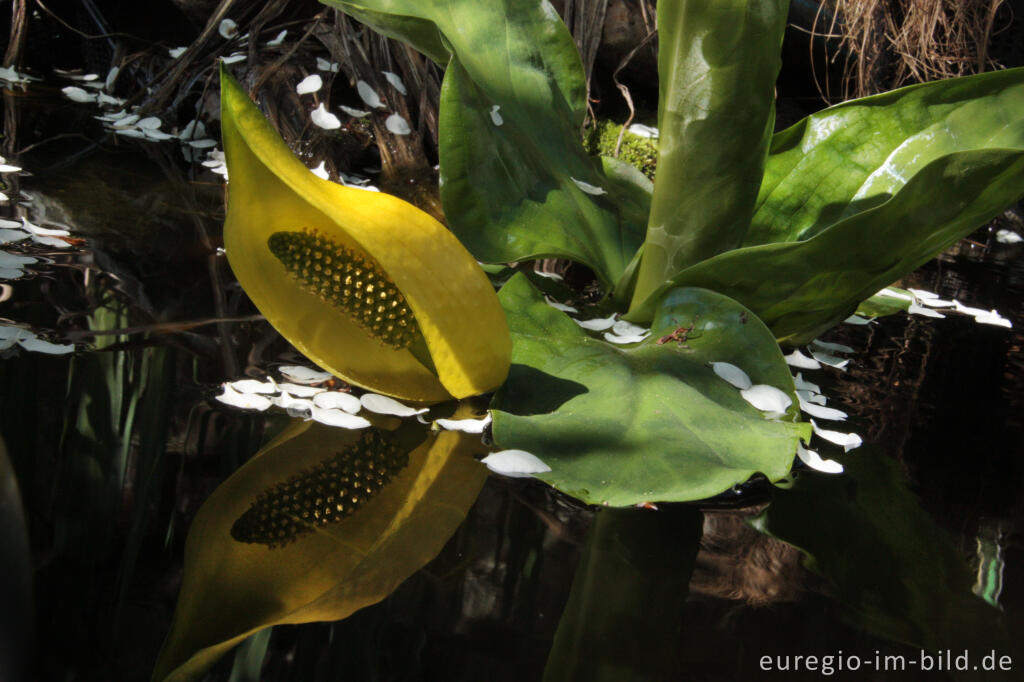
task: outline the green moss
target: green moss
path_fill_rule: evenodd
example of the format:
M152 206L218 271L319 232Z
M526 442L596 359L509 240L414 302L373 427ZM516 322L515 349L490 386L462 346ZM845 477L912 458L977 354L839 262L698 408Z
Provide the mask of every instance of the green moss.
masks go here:
M623 136L618 158L630 164L641 171L650 179L654 179L657 162L657 144L655 140L634 135L627 131ZM615 156L615 150L622 125L608 120L598 122L596 127L590 129L586 134L584 141L584 146L588 153L603 156Z

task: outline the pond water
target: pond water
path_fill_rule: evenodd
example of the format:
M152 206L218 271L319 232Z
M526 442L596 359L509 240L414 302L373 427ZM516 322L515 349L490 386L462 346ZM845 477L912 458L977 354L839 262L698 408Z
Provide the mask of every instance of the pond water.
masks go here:
M846 411L867 445L845 456L846 473L834 478L803 470L784 490L756 482L704 504L617 511L591 509L534 481L491 477L468 517L438 557L382 602L337 623L279 627L251 639L215 667L210 680L727 680L847 678L865 679L982 679L975 666L999 665L992 679L1024 679L1024 553L1021 523L1024 506L1024 248L997 243L986 228L904 282L1004 315L1014 328L979 325L963 315L932 319L900 314L865 327L841 326L827 337L857 349L846 371L825 368L808 375ZM87 108L39 89L5 94L6 156L27 172L3 177L22 200L4 205L2 217L70 231L65 244L22 243L10 248L39 259L23 277L3 282L0 322L26 325L57 344L75 343L75 352L55 356L16 345L0 353L0 430L20 488L31 554L8 552L7 656L26 658L31 680L147 680L175 604L188 525L204 498L288 420L284 414L244 412L213 401L221 383L304 360L255 313L218 250L223 209L222 178L196 163L186 163L178 146L105 135ZM15 578L31 563L32 598ZM967 651L967 672L945 672Z

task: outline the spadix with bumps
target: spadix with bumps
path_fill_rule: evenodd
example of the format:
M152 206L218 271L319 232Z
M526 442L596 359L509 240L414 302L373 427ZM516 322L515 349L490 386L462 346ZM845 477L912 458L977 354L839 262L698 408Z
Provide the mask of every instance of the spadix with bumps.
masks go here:
M235 80L222 71L222 130L230 178L228 211L224 231L226 255L241 285L270 323L310 360L351 384L409 401L428 403L481 394L497 388L508 374L511 342L505 317L491 284L473 257L445 227L426 213L395 196L339 185L317 177L293 154Z

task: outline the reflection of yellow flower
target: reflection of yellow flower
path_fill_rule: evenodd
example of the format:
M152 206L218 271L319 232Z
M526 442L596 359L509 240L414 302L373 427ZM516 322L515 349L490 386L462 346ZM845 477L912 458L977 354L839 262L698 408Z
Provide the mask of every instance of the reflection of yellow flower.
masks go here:
M504 314L489 281L470 254L444 226L411 204L390 195L337 185L316 177L296 158L234 80L222 72L222 129L229 173L229 205L224 231L227 256L242 287L275 328L312 360L352 384L407 400L433 402L483 393L501 385L508 372L511 342Z
M196 680L222 655L249 635L271 625L337 620L386 597L411 574L435 557L463 520L487 478L486 468L473 457L481 447L479 437L455 432L430 434L413 422L394 432L340 430L298 419L215 490L195 516L186 542L184 576L172 626L156 666L153 682ZM470 416L466 407L456 416Z

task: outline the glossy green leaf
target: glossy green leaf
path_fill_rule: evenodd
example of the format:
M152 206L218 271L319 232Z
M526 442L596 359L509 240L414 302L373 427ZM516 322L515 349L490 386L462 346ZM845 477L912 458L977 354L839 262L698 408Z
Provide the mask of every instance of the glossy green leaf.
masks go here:
M689 288L671 292L660 306L649 339L631 347L620 347L590 335L565 314L549 306L521 274L516 276L498 294L508 313L513 336L513 364L509 379L495 400L493 432L497 447L522 449L537 455L553 470L537 477L586 502L623 506L646 501L679 501L705 498L721 492L760 471L773 481L789 472L799 437L809 438L809 425L798 423L792 377L771 334L757 318L730 299L710 291ZM730 362L745 370L755 384L770 384L790 395L793 404L783 420L768 419L741 397L740 391L714 374L709 362ZM660 338L693 324L686 341L659 343Z
M980 653L1005 647L999 612L971 592L972 578L962 554L926 512L905 485L898 463L867 447L844 459L845 472L842 476L802 475L790 489L776 490L771 504L752 523L753 527L799 548L805 554L805 564L824 578L827 589L846 606L848 619L863 629L888 639L930 649L971 647Z
M310 421L297 421L215 490L194 519L186 544L184 577L172 628L156 666L153 680L197 680L221 655L253 633L268 626L340 619L387 596L405 579L435 556L463 519L486 479L486 469L471 456L480 439L449 431L428 437L409 452L405 435L387 436L372 430L356 432L325 427ZM354 512L340 520L318 524L308 516L347 502L360 486L337 479L349 488L344 494L333 484L308 483L311 471L325 476L338 457L358 454L364 464L353 464L367 487L376 488ZM390 482L376 482L365 462L375 441L366 438L391 438L395 451L377 447L372 452L408 453L407 464L391 472ZM293 506L288 510L278 491L276 499L270 492L290 481ZM279 510L270 520L260 520L260 511ZM299 474L305 474L307 484L294 483ZM381 472L380 461L372 471Z
M922 84L840 104L812 115L774 137L750 232L744 244L750 245L806 239L851 216L885 202L930 163L954 153L989 149L1024 151L1024 67ZM972 199L947 185L933 185L931 201L955 204Z
M620 210L614 182L606 178L599 163L585 153L579 136L585 110L585 83L579 56L570 34L547 0L506 0L482 3L475 0L369 0L358 3L329 0L329 4L367 22L379 31L404 39L437 59L437 45L442 43L450 54L442 91L439 120L442 201L450 227L479 261L510 262L549 256L565 257L589 265L608 289L617 281L642 241L642 224Z
M740 245L750 222L774 123L774 84L781 64L780 51L789 0L680 0L658 4L659 55L659 157L654 194L634 301L639 303L681 269Z
M892 282L909 273L999 213L1024 193L1024 150L987 150L953 154L931 162L885 202L849 217L807 240L747 247L722 254L683 271L673 281L673 286L699 286L726 294L754 311L781 341L794 344L809 341L856 310L858 304ZM638 319L651 319L653 303L630 313Z

